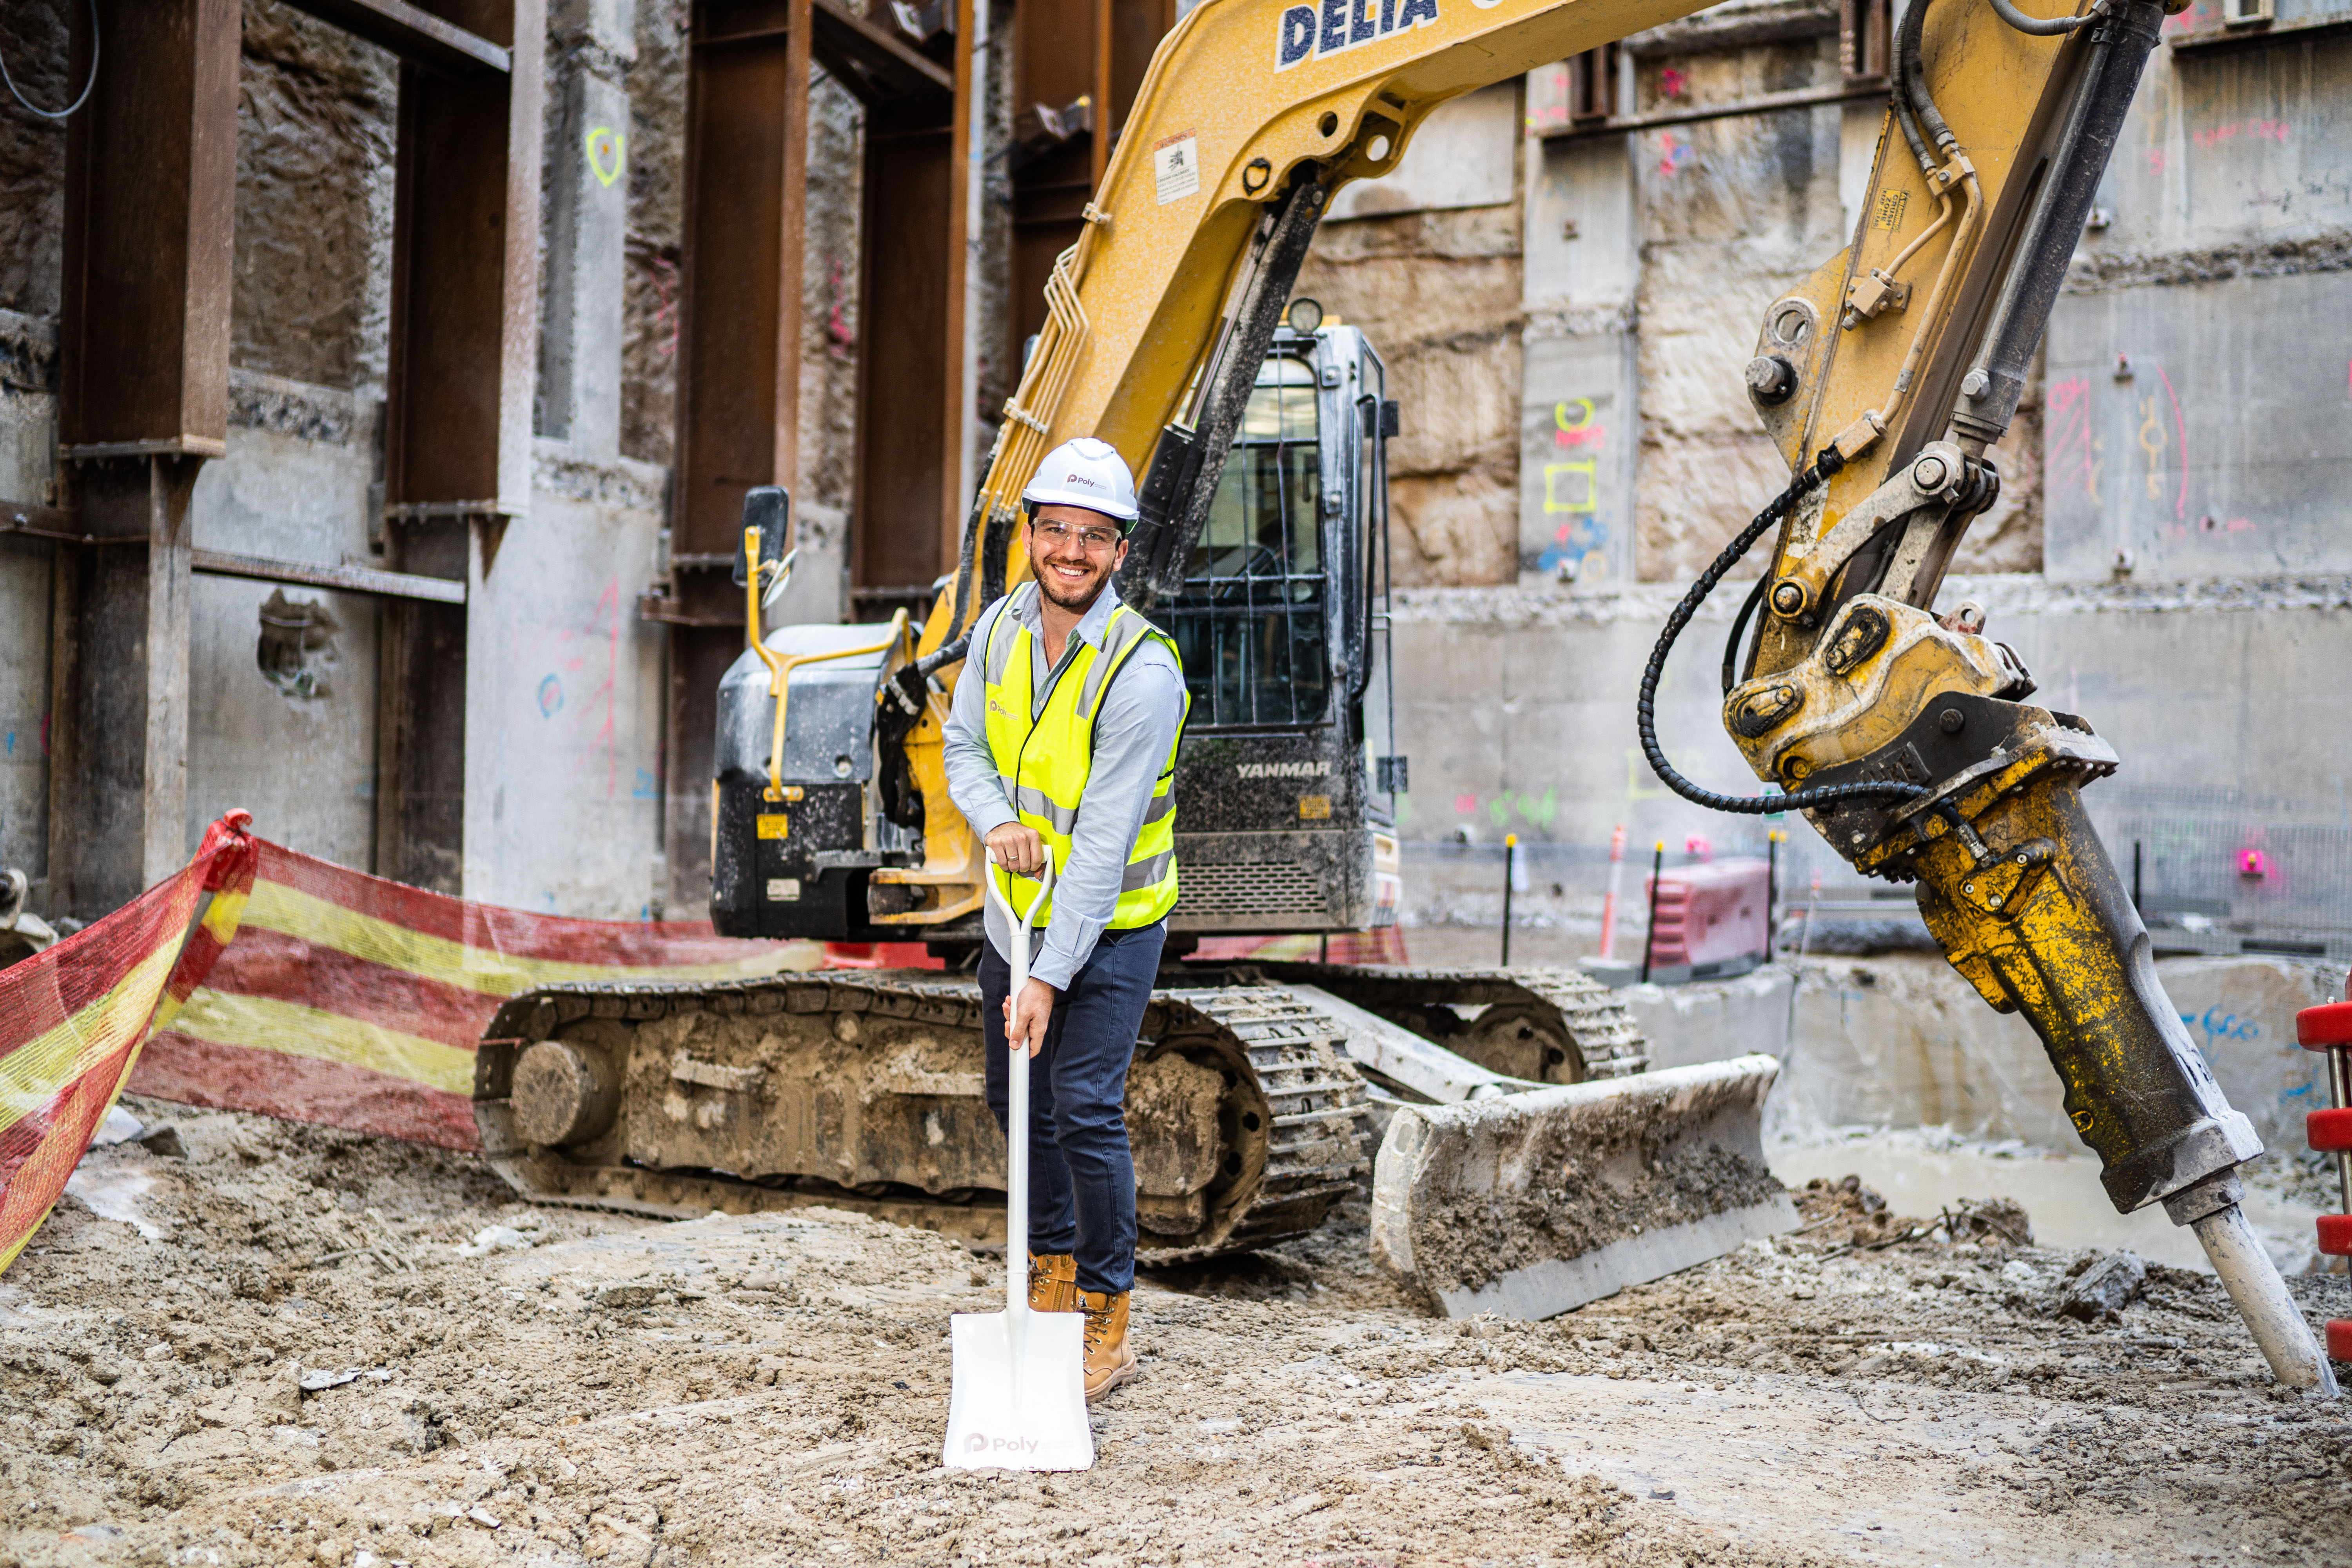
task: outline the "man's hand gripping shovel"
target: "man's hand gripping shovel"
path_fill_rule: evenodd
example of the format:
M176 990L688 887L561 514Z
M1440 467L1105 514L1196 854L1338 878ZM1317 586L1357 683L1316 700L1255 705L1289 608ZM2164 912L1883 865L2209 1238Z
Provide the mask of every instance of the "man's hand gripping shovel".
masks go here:
M1032 1312L1027 1300L1027 1223L1030 1097L1028 1056L1017 1044L1008 1062L1006 1309L1001 1313L951 1316L952 1375L950 1405L942 1463L947 1468L1073 1470L1089 1468L1094 1457L1084 1392L1083 1312ZM1018 997L1028 977L1031 921L1051 894L1055 873L1049 847L1035 899L1026 912L1013 911L993 867L985 879L989 896L1006 915L1010 928L1011 996Z

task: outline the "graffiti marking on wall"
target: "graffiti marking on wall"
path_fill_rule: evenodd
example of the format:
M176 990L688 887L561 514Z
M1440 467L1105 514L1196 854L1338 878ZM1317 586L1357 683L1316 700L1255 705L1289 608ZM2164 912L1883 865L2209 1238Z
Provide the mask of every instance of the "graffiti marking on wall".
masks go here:
M620 175L625 156L625 132L598 125L585 133L584 144L587 160L592 172L603 186L609 188Z
M624 626L619 580L609 578L585 626L545 626L537 634L534 662L554 667L537 683L535 700L543 719L553 720L574 700L564 676L596 680L578 700L577 716L566 724L593 724L584 746L571 758L575 772L593 772L601 757L604 796L614 799L618 793L618 740L616 705L619 645ZM602 661L601 679L593 666Z
M2048 425L2046 465L2049 479L2053 492L2062 482L2070 485L2078 482L2085 498L2095 506L2099 504L2097 444L2091 422L2090 384L2086 378L2072 377L2052 383L2046 396Z
M1565 566L1574 569L1582 581L1589 556L1596 566L1602 558L1595 554L1609 534L1598 513L1600 504L1598 458L1588 457L1543 464L1543 515L1559 518L1550 542L1538 562L1538 570L1553 574ZM1597 453L1605 440L1605 427L1595 421L1595 405L1591 398L1572 398L1555 403L1553 437L1556 448Z
M2175 521L2179 522L2186 519L2189 461L2185 426L2179 403L2168 377L2159 363L2154 367L2168 401L2174 430L2179 478L2175 497Z
M2290 127L2284 121L2256 118L2228 123L2191 133L2191 141L2199 147L2209 148L2240 139L2268 141L2283 144L2290 140Z

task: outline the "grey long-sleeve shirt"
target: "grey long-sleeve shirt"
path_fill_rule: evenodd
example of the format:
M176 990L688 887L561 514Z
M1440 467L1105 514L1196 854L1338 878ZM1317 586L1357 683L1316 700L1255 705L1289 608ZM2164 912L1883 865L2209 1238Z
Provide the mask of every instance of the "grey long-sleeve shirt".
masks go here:
M1058 867L1053 910L1041 949L1033 940L1031 974L1061 991L1084 965L1115 910L1124 873L1156 781L1177 737L1183 712L1181 671L1168 648L1154 638L1131 653L1104 696L1095 727L1092 767L1075 826L1068 866ZM1058 665L1046 668L1038 588L1031 582L984 611L974 625L970 655L957 682L943 739L949 791L978 838L1018 818L1008 799L985 732L985 688L980 656L999 616L1009 614L1037 640L1033 667L1033 719L1041 712L1055 681L1070 665L1081 641L1099 649L1118 599L1108 587L1075 628ZM1010 927L991 899L985 917L987 940L1009 961Z

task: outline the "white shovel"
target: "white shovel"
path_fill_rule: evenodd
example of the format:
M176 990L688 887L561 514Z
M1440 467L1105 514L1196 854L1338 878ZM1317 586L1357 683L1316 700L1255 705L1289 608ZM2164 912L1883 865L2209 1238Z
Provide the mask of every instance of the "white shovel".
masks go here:
M1027 1300L1027 1211L1029 1175L1029 1058L1009 1053L1006 1309L1002 1314L954 1314L951 1319L952 1373L950 1405L942 1463L946 1468L1076 1470L1090 1468L1094 1456L1084 1392L1083 1312L1032 1312ZM992 867L986 873L988 895L1006 915L1010 925L1011 995L1018 997L1028 976L1031 921L1052 891L1054 873L1049 847L1037 896L1025 914L1013 911Z

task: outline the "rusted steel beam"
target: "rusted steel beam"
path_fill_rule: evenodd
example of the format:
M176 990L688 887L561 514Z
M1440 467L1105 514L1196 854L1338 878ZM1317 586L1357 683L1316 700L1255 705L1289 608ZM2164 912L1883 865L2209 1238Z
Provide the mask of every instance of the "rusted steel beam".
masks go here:
M1536 135L1545 142L1586 139L1748 116L1885 99L1889 89L1885 82L1865 80L1833 86L1793 89L1718 103L1685 107L1542 128Z
M676 437L672 494L673 556L732 563L744 492L752 486L796 484L805 142L814 28L811 0L695 0L690 19ZM741 598L725 566L679 563L671 571L673 592L656 606L671 629L665 764L665 847L672 907L698 908L709 895L709 776L719 680L742 648Z
M2352 16L2333 9L2315 15L2252 24L2208 26L2172 34L2168 41L2172 51L2184 55L2213 55L2294 43L2306 43L2352 33Z
M104 69L87 106L67 124L68 182L60 327L59 441L67 458L163 455L220 456L226 448L240 13L239 0L99 0ZM71 49L72 80L87 75L91 45L88 12L76 5Z
M507 72L511 65L508 49L404 0L288 0L296 8L375 44L405 61L459 76Z
M1011 339L1006 363L1019 365L1022 343L1045 323L1044 289L1055 259L1078 238L1085 206L1099 185L1113 145L1158 44L1176 22L1175 0L1024 0L1014 15L1013 102L1017 115L1035 106L1062 110L1084 95L1089 101L1089 129L1059 144L1035 153L1013 169Z
M810 0L698 0L693 12L688 68L684 244L681 273L674 546L679 554L732 554L742 495L752 485L791 484L795 477L806 117L811 41Z
M226 451L240 9L237 0L99 0L95 38L89 11L74 7L68 69L81 80L101 37L104 62L85 108L68 122L58 420L70 528L115 548L56 551L52 578L49 870L56 908L87 919L109 912L179 868L185 857L190 581L188 502L202 459ZM67 518L10 513L11 526L30 532Z
M359 567L299 563L198 548L191 552L191 569L197 574L301 584L383 598L412 599L441 604L464 605L468 594L465 581Z
M510 73L458 80L410 65L403 67L396 158L396 200L386 439L386 512L394 520L511 515L522 510L530 485L530 437L536 381L537 249L542 100L543 0L514 0L500 33L512 38Z
M385 436L385 513L394 564L400 573L468 584L467 604L389 599L382 610L376 872L444 892L462 890L468 725L490 719L467 703L469 617L496 612L470 591L488 584L505 526L528 507L537 361L537 266L543 102L544 0L433 0L424 10L509 52L509 71L457 78L409 62L402 69L396 160L393 290Z
M813 0L813 58L870 109L899 99L948 98L955 93L955 74L907 45L881 26L850 11L835 0Z
M873 303L861 315L851 577L857 588L923 588L954 565L961 521L962 372L970 114L962 108L970 73L969 49L956 49L953 94L903 98L868 110L864 167L864 246L859 298ZM970 36L967 4L959 37Z

